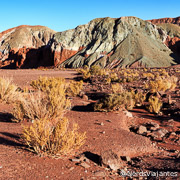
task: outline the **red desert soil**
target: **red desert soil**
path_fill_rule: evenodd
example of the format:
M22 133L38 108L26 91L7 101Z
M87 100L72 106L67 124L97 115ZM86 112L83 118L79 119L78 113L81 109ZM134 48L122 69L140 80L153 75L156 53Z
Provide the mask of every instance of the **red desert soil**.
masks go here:
M138 156L143 157L136 163L143 169L166 171L175 171L180 170L178 162L175 161L170 151L172 148L175 151L180 150L179 146L171 146L172 142L164 144L163 142L159 143L154 149L153 142L149 138L134 133L129 130L130 125L136 123L140 124L151 121L160 124L160 121L155 116L151 117L147 112L143 112L145 117L141 118L141 112L134 110L133 117L127 117L124 112L111 112L107 113L103 112L95 112L91 111L90 104L94 100L85 100L79 97L72 98L72 108L65 116L69 118L70 121L79 123L80 131L88 133L86 142L79 150L75 152L75 156L84 153L91 161L87 163L91 166L86 168L80 166L70 160L73 157L58 158L40 157L26 150L20 137L21 135L21 123L14 123L10 121L12 108L12 105L0 103L0 180L15 179L29 179L34 180L49 179L54 180L58 179L62 180L89 179L122 179L122 177L115 173L98 165L98 159L101 152L105 150L113 149L120 156L128 156L132 158ZM0 70L0 77L12 77L14 83L22 88L29 87L31 80L38 79L39 76L58 77L63 77L67 79L72 79L77 77L77 73L72 70L61 71L51 70ZM169 151L165 152L159 149L158 146L166 147ZM177 123L176 127L180 125Z

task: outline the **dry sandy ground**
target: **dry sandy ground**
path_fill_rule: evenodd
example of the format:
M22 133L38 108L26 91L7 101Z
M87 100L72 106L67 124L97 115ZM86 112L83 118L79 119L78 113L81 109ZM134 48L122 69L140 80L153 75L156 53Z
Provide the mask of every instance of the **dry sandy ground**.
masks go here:
M80 131L88 133L86 143L74 154L78 155L84 152L90 161L89 163L90 167L87 169L78 165L74 162L70 161L71 157L67 157L56 159L45 157L40 157L26 150L20 137L21 135L21 123L14 123L10 122L12 107L11 105L0 103L0 179L4 180L11 179L39 179L37 180L46 179L54 180L59 179L65 180L84 179L122 179L122 177L98 165L98 159L101 152L106 150L113 149L120 156L128 156L132 157L146 155L142 164L145 169L151 168L149 170L156 169L163 170L166 166L168 161L161 160L155 157L155 154L161 153L161 149L153 148L152 142L149 138L130 132L129 125L136 123L142 124L140 123L147 121L154 121L159 123L158 120L154 120L148 116L144 118L141 118L141 113L133 112L133 117L127 117L124 112L109 113L101 112L92 112L88 105L93 102L91 99L85 100L79 97L72 98L72 108L66 115L70 121L79 123ZM0 76L8 77L12 77L14 83L22 88L29 87L29 83L33 80L38 79L39 76L58 77L63 77L67 79L72 79L77 76L75 71L36 70L0 70ZM172 160L169 165L171 170L179 164ZM96 171L103 173L97 176ZM180 150L178 145L175 149ZM148 162L146 164L147 158L149 158ZM180 170L178 168L174 170ZM153 166L153 164L158 164Z

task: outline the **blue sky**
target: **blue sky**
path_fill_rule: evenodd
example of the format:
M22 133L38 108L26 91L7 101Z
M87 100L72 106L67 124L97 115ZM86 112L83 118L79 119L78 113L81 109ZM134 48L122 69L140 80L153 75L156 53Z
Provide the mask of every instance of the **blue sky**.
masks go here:
M145 20L147 19L151 19L167 17L175 17L180 16L180 0L88 0L25 0L0 0L0 9L1 15L0 28L0 32L7 29L20 25L42 25L47 26L52 29L56 31L61 31L74 28L79 25L88 23L92 19L100 17L110 17L117 18L123 16L135 16Z

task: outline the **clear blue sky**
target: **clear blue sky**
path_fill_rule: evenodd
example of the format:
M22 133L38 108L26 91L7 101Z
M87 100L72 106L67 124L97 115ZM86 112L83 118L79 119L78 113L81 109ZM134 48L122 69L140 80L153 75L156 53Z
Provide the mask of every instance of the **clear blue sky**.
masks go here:
M20 25L42 25L47 26L52 29L56 31L61 31L74 28L79 25L88 23L92 19L100 17L110 17L117 18L123 16L135 16L145 20L150 19L160 18L167 17L175 17L180 16L180 0L0 0L0 11L1 15L0 26L0 32L7 29Z

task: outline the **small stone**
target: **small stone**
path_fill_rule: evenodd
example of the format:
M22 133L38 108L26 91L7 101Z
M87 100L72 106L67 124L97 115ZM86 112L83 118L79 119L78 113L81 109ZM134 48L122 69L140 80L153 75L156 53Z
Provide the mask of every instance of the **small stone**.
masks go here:
M152 132L151 135L151 137L155 140L162 140L162 138L169 132L165 129L161 128L162 129L157 129L157 130Z
M121 159L128 162L132 160L131 159L129 156L121 156Z
M104 126L104 123L102 122L99 124L102 126Z
M71 159L72 162L80 162L82 160L80 159L74 158L76 159Z
M105 134L105 131L103 131L99 133Z
M147 132L147 128L144 126L140 125L137 132L139 134L143 134Z
M169 122L174 122L174 119L170 119L170 120L167 121Z
M70 171L74 170L74 167L72 167L69 169Z
M103 177L105 176L105 172L101 171L96 171L94 174L94 176Z
M169 135L176 136L176 133L175 132L171 132L171 134Z
M49 178L49 176L44 177L47 178Z
M180 158L180 154L179 152L176 156L176 158Z
M131 117L132 118L133 117L132 113L128 111L124 111L124 112L127 117Z
M0 166L0 169L4 167L2 166Z
M86 158L83 160L88 163L90 163L90 160Z
M87 173L89 171L86 170L83 172Z
M84 97L82 96L85 95L85 92L81 91L79 94L80 97Z
M81 166L85 168L90 168L90 165L86 164L88 163L83 162L79 164Z
M83 100L88 100L88 96L84 94L82 97Z

